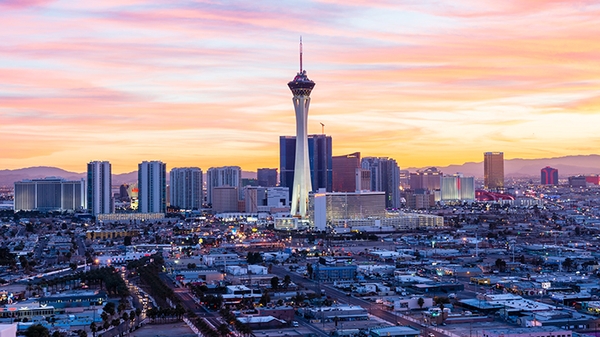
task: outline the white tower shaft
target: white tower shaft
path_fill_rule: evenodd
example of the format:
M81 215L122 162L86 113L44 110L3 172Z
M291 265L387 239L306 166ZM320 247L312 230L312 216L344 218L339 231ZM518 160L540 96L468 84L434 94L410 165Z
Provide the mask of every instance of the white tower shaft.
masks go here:
M310 97L305 95L294 95L293 100L296 118L296 147L294 173L293 190L291 208L291 215L296 216L305 217L308 209L308 196L312 188L309 157L308 150L308 140L307 125L308 113L310 102Z

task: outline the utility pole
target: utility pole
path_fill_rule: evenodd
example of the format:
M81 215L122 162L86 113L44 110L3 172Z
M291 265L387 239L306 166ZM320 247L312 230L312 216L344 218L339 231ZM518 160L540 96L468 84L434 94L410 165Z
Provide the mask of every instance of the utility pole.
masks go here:
M475 240L476 244L475 251L475 257L478 258L478 231L476 231L476 235Z

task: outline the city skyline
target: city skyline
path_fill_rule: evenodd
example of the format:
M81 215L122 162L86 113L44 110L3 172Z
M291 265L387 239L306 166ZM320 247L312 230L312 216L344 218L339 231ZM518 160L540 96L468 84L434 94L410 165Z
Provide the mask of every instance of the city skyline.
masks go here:
M597 57L600 47L592 36L598 36L600 7L596 4L549 1L522 4L516 3L462 1L441 7L427 2L393 5L384 1L366 2L314 1L298 6L271 1L250 5L239 2L225 4L112 1L98 3L74 3L14 0L0 4L0 18L9 28L0 33L4 42L0 54L0 93L0 142L4 145L0 160L0 170L36 166L55 166L82 173L90 160L110 161L115 173L132 172L139 162L155 158L173 167L238 165L249 172L261 167L278 168L278 136L294 134L294 114L286 84L297 67L297 38L304 36L304 68L319 82L319 90L313 94L307 134L321 133L321 122L327 135L335 139L333 155L361 152L362 156L393 157L401 168L481 162L481 152L504 151L506 158L548 158L567 155L597 153L600 142L595 130L600 113Z

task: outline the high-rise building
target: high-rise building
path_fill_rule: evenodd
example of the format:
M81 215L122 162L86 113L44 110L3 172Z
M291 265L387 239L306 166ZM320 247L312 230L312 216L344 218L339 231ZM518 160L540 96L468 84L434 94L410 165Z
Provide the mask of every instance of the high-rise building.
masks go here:
M541 184L544 185L558 185L558 170L554 168L548 166L546 167L541 169Z
M315 85L315 83L307 77L306 72L302 66L302 42L300 39L300 69L295 78L287 84L293 94L293 101L296 119L296 136L295 157L294 176L292 193L291 215L305 218L308 206L308 194L312 189L309 156L307 123L310 100L310 95Z
M68 181L61 178L51 177L43 179L24 180L14 183L14 211L38 211L42 212L59 211L74 211L83 209L85 204L84 180L78 181Z
M394 159L385 157L366 157L362 159L361 164L362 168L371 171L371 191L381 191L385 192L385 202L386 208L398 208L400 205L400 170L398 165Z
M357 190L356 179L357 169L361 167L360 158L360 152L356 152L351 154L332 157L332 189L336 192L353 192Z
M278 187L246 186L244 189L245 199L244 197L245 212L249 213L266 212L272 212L272 210L279 212L285 211L285 209L289 210L289 192L287 187Z
M415 173L410 173L410 188L415 191L421 189L428 190L432 191L440 189L441 185L442 172L435 167L431 167L424 170L419 170Z
M371 171L366 169L361 168L357 168L355 171L355 180L356 190L357 192L364 191L371 191Z
M138 165L138 210L142 213L166 213L166 164L160 161L144 161Z
M224 186L235 187L238 194L238 201L244 197L240 194L243 193L242 186L242 178L241 174L242 170L239 166L225 166L223 167L212 167L208 169L207 174L207 203L212 205L214 201L213 196L214 188Z
M127 184L122 184L119 188L119 199L122 201L129 201L130 199L129 192L128 194L129 185Z
M267 187L273 187L277 186L277 169L275 168L259 168L257 171L257 176L258 186Z
M587 185L586 177L582 175L577 175L579 176L574 176L568 177L568 183L570 187L581 188L585 188Z
M503 152L484 152L484 187L487 189L500 189L504 188L504 165Z
M460 200L475 200L475 181L474 177L464 177L460 176L459 181L460 193L459 191Z
M416 190L411 190L406 193L406 204L407 208L414 209L428 209L435 206L435 194L431 190L421 189Z
M170 174L169 195L170 193L170 205L177 208L188 210L198 210L202 208L203 194L202 170L197 167L187 167L185 168L175 168L171 169Z
M308 135L308 142L309 162L312 191L315 192L322 188L328 192L332 192L332 140L331 136L321 135ZM280 186L288 187L292 193L293 188L295 161L296 137L292 136L280 136ZM290 193L290 200L292 198Z
M406 189L410 188L410 172L407 170L400 170L400 185L402 189Z
M239 199L238 194L238 188L231 186L219 186L213 188L212 197L212 209L214 213L237 212L239 207L238 202Z
M456 174L454 175L441 176L440 199L445 201L454 200L475 200L474 177L465 177L460 174Z
M310 212L313 217L318 216L318 200L325 196L325 205L322 209L325 213L327 223L334 219L359 219L373 217L385 217L386 212L385 209L385 193L381 192L319 192L311 195ZM317 222L316 217L313 221Z
M114 212L114 200L112 196L112 183L111 164L107 161L93 161L87 164L87 208L90 213L94 215L101 214L108 214Z

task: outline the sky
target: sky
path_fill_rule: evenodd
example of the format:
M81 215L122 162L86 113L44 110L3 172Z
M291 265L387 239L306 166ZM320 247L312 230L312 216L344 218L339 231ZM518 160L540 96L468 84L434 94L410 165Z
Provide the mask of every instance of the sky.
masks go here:
M133 171L142 160L162 160L168 167L197 166L205 170L212 166L239 165L245 170L279 166L279 135L295 135L295 120L291 93L286 85L299 70L298 39L303 37L304 68L315 83L308 119L309 135L324 132L333 137L334 156L360 151L362 156L384 156L396 159L401 168L481 162L485 151L503 151L506 158L543 158L600 153L600 5L597 1L523 0L388 1L384 0L139 1L133 0L74 1L70 0L0 0L0 170L36 166L54 166L83 173L89 160L110 160L114 174Z

